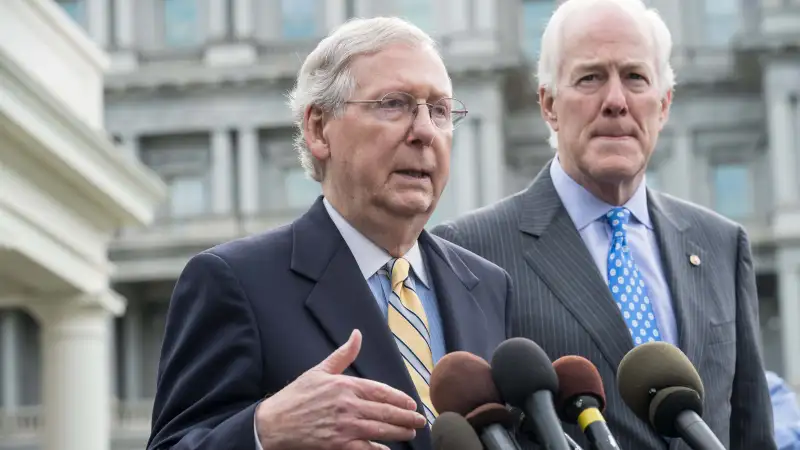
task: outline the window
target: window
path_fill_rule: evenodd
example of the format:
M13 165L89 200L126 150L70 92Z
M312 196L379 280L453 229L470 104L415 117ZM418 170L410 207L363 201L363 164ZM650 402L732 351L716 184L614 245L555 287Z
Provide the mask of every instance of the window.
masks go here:
M162 0L164 7L164 41L167 46L189 46L197 43L198 37L198 7L197 0Z
M424 30L430 32L434 30L433 18L433 2L430 0L398 0L398 16L414 24Z
M727 46L739 28L740 22L740 14L738 4L739 0L705 0L705 20L703 28L706 34L707 44L717 46Z
M317 12L321 10L318 0L281 0L282 23L283 37L287 39L304 39L313 38L318 35L317 18Z
M713 169L713 185L714 209L718 212L731 218L740 218L749 216L752 212L752 189L749 170L746 164L736 163L715 165Z
M541 41L541 36L554 9L554 4L553 0L524 0L522 8L522 46L528 56L533 59L537 59L540 51Z
M85 0L57 0L59 5L77 24L83 25L85 18Z
M159 214L163 217L181 219L207 214L210 210L210 165L209 144L208 135L183 135L179 136L149 137L142 138L141 145L142 161L149 167L158 173L168 188L168 199L161 207Z
M303 210L309 207L322 192L320 183L305 175L304 169L300 165L297 155L292 145L292 130L287 129L265 131L260 137L261 147L261 160L260 193L259 197L262 209L269 211L278 211L282 212Z

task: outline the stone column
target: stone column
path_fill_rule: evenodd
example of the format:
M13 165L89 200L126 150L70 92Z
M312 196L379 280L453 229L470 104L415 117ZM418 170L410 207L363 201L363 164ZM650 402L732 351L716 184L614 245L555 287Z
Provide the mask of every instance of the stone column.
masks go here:
M255 215L259 209L259 197L258 199L260 158L258 144L258 137L257 130L253 128L244 128L239 130L238 137L238 172L239 178L240 210L244 216Z
M218 129L213 131L211 144L212 148L212 205L214 214L227 214L231 212L232 190L232 154L230 134L227 129Z
M673 169L672 175L674 180L691 180L694 172L694 165L692 151L692 131L684 126L676 129L673 135L672 149L673 153L672 157L673 161L672 167ZM690 201L694 198L693 193L692 183L683 182L669 183L669 188L671 192L678 197Z
M224 40L227 36L227 21L228 11L226 6L227 0L208 0L208 37L211 42L216 42Z
M86 5L86 10L87 30L92 39L101 47L105 49L109 46L109 37L110 3L111 0L87 0Z
M123 367L124 373L123 396L124 401L129 402L135 402L141 398L141 384L140 379L142 372L142 319L141 306L135 302L130 304L123 319L122 331L123 335L124 361Z
M781 322L781 338L783 353L784 380L795 389L800 389L800 327L797 326L797 322L800 317L800 270L800 249L779 249L777 254L779 315Z
M2 358L0 362L0 371L2 371L2 396L3 402L0 406L0 408L9 410L14 409L20 405L20 394L21 388L19 376L20 372L19 368L20 356L20 333L21 329L20 316L19 312L13 309L8 309L0 312L0 342Z
M135 40L135 11L134 0L110 0L114 2L114 19L115 42L117 47L125 50L129 50L133 48Z
M45 426L42 450L111 450L111 404L109 346L111 342L110 321L111 311L87 298L70 298L39 305L35 310L41 328L43 360L43 407Z
M233 12L234 16L233 19L234 27L233 34L238 39L248 39L253 36L254 28L254 19L255 13L253 0L233 0L234 4Z

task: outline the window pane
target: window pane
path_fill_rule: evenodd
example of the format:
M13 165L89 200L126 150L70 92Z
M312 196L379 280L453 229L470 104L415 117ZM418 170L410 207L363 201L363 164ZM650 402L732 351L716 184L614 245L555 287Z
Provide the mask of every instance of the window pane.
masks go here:
M187 217L199 215L205 213L208 202L205 182L202 177L192 176L183 176L181 177L175 177L169 180L170 206L170 213L172 217Z
M317 36L317 11L320 11L317 0L281 0L283 38L292 39L312 38Z
M286 204L289 209L305 209L311 205L321 193L321 184L315 181L306 176L304 170L298 167L284 171L284 176L286 199Z
M58 3L65 12L77 23L83 25L84 21L84 0L59 0Z
M197 43L198 38L197 31L198 19L197 0L164 0L164 31L165 43L170 46L178 46L191 45Z
M736 32L738 31L740 22L740 14L738 6L738 0L705 0L705 14L706 18L704 26L709 45L728 45Z
M523 41L522 45L527 55L531 58L538 58L540 50L541 36L554 9L554 5L553 0L525 0L523 3L523 18L522 37Z
M398 15L404 19L414 24L427 32L435 31L433 25L433 5L431 0L398 0Z
M752 212L752 208L751 189L749 171L747 166L743 164L726 164L716 166L713 170L713 183L715 204L714 209L720 213L732 218L739 218L749 216Z

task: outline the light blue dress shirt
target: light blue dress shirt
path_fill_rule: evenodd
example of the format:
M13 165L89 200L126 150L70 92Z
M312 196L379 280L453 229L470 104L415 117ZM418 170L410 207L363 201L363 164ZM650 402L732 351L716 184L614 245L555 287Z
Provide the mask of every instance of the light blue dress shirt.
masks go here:
M800 407L797 396L789 388L784 381L777 374L767 371L766 374L773 411L774 427L774 433L777 446L779 450L800 450Z
M670 290L662 267L658 241L648 211L645 183L643 181L632 198L623 206L631 211L631 217L628 227L628 243L634 259L647 287L662 338L666 342L678 346L678 338L677 325ZM599 199L572 179L565 171L556 156L550 168L550 174L556 190L566 210L595 262L600 274L607 283L607 260L611 242L611 228L605 218L605 214L615 207Z

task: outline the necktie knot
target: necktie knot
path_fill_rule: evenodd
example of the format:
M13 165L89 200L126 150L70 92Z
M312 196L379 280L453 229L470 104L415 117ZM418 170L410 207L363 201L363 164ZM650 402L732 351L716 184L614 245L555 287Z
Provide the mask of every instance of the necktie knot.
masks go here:
M386 269L389 274L393 290L399 285L405 282L409 275L410 267L410 263L404 258L392 258L386 265Z
M624 233L625 228L629 221L631 213L627 208L621 207L617 207L610 210L605 216L607 221L615 233L617 232Z

